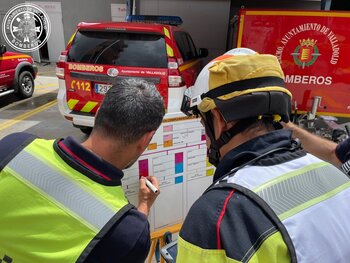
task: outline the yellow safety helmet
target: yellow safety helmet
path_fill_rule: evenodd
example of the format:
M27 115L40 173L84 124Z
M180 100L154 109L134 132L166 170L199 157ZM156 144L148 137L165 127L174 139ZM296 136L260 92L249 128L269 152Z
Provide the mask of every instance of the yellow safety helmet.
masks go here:
M199 111L204 113L216 108L220 111L223 117L227 122L242 119L267 115L274 116L276 121L281 120L288 122L291 109L291 93L285 88L284 75L277 58L273 55L259 54L252 50L247 48L235 48L209 62L202 70L198 76L194 85L187 89L184 95L182 110L185 114L190 115Z

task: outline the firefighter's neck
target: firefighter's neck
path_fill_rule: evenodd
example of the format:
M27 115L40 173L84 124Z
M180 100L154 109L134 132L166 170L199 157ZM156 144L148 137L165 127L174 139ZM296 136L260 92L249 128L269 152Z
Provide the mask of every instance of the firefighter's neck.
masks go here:
M115 139L111 138L107 138L98 133L92 133L88 139L82 143L82 146L86 148L103 159L119 169L122 170L131 166L139 157L143 153L152 137L155 132L149 132L134 142L130 143L125 143Z
M225 154L240 145L256 137L266 134L269 131L263 127L257 127L255 128L246 130L242 132L237 134L232 138L230 140L227 144L223 145L220 149L220 153L221 159L225 156ZM215 110L212 110L213 115L214 129L216 140L217 138L218 140L222 133L232 128L238 121L234 121L227 123L224 119L221 114L218 110L214 109Z
M261 136L267 133L268 131L265 129L258 129L260 130L253 129L255 130L250 130L239 133L232 138L229 142L221 147L220 150L221 159L230 151L235 148L242 144L259 136Z

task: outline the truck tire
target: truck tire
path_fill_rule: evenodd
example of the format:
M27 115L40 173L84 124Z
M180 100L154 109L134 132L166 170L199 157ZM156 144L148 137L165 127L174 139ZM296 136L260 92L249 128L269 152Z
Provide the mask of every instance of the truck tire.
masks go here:
M17 86L17 90L16 94L18 97L23 99L28 98L32 96L34 91L34 80L32 74L28 71L25 71L21 72L18 78Z

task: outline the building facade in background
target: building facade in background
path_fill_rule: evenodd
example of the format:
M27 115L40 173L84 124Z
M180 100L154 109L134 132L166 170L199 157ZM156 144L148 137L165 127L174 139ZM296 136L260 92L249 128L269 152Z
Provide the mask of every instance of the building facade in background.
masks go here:
M235 22L235 16L241 7L252 8L300 9L317 10L321 9L321 0L289 0L285 1L273 0L262 1L258 0L210 0L206 1L196 0L134 0L134 14L157 15L173 15L180 16L184 23L180 26L190 33L197 47L208 48L209 52L208 60L221 54L226 50L234 46ZM121 21L126 13L126 0L104 0L96 1L92 0L32 1L8 0L1 0L0 5L0 19L2 21L7 11L16 4L24 3L33 3L43 8L49 16L52 27L52 32L46 44L38 51L29 54L38 62L56 62L60 53L64 48L74 32L78 22L116 21ZM0 43L5 44L3 36L0 36Z

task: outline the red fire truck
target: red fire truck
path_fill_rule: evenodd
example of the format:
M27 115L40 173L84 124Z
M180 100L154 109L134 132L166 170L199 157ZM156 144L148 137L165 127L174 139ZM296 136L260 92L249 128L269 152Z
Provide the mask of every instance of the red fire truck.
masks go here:
M105 94L112 84L123 79L132 78L144 79L155 84L164 98L167 113L179 112L184 90L193 84L202 67L201 58L208 56L208 50L204 48L197 49L190 35L179 26L182 22L181 17L163 16L128 16L128 22L80 23L65 51L62 52L57 63L56 74L59 79L58 103L61 114L75 126L85 133L90 133L94 122L94 116Z
M34 91L34 80L37 74L38 69L33 60L29 55L13 52L6 51L6 45L0 45L0 97L13 93L20 98L24 99L32 96Z
M237 38L237 47L248 47L260 53L274 54L280 62L285 74L286 87L293 93L294 111L299 118L298 123L308 128L312 128L317 133L335 140L339 140L346 135L344 126L339 126L335 123L341 118L350 118L350 100L348 96L350 92L350 51L349 32L350 12L322 11L308 11L262 10L242 9L240 13Z

